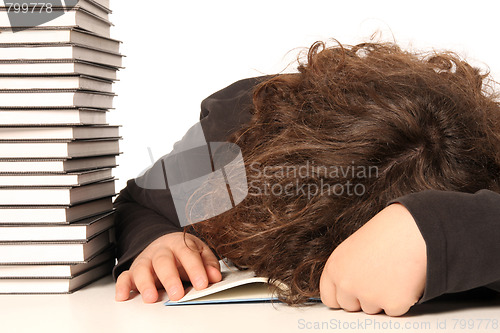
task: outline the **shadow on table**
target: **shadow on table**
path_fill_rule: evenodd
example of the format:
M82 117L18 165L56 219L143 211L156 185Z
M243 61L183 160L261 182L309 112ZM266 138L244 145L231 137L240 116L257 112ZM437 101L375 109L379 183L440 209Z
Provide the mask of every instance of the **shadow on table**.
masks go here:
M443 295L437 298L416 306L412 307L405 317L419 316L424 314L439 313L461 310L479 308L500 307L500 293L486 288L478 288L460 293L458 293Z

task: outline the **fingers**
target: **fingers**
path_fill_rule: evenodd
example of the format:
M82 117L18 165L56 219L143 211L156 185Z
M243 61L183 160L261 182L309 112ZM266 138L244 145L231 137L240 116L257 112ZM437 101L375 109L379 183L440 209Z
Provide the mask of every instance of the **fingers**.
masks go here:
M341 308L342 308L347 311L354 312L359 311L361 310L361 306L359 301L356 296L355 297L353 293L349 292L342 288L338 288L336 291L336 297L337 301Z
M135 285L134 285L131 277L131 273L128 271L123 271L119 276L116 283L115 288L115 300L118 301L124 301L129 299L130 292L131 290L135 290Z
M203 244L202 250L200 254L205 267L206 272L208 279L209 283L215 283L221 281L222 277L220 270L220 264L216 257L210 249L209 247Z
M340 309L341 307L337 301L336 294L336 288L334 283L327 272L326 266L320 278L320 294L322 303L331 308Z
M208 279L210 283L216 283L222 280L222 275L219 268L216 268L210 265L205 265L205 268L207 273Z
M405 314L405 313L409 311L410 306L401 305L397 305L395 306L388 306L384 307L384 312L388 315L393 317L397 316L401 316Z
M203 263L207 278L209 283L215 283L221 281L222 277L220 270L220 266L219 262L216 257L210 249L206 244L201 241L197 243L197 247L191 246L190 247L194 252L199 254ZM180 279L186 281L191 280L181 262L177 260L179 271ZM196 249L201 248L201 251Z
M366 314L375 314L380 312L383 310L375 305L367 301L361 302L351 293L346 292L339 288L337 288L331 276L328 272L327 266L320 279L320 293L322 302L327 306L331 308L338 309L342 308L347 311L358 311L362 309Z
M175 251L174 254L179 261L183 267L195 289L200 290L206 288L208 285L208 279L204 264L199 250L197 245L193 242L187 247L183 247Z
M341 308L347 311L352 312L360 311L361 310L367 314L375 314L379 313L384 310L378 306L373 302L359 300L356 296L351 293L346 292L341 289L336 289L334 284L329 285L325 284L320 288L321 292L321 299L323 303L331 308L339 309ZM326 289L326 293L322 291Z
M178 300L184 296L184 288L181 280L190 280L196 290L207 288L209 282L214 283L221 280L220 266L218 260L207 245L194 236L189 235L185 236L181 233L173 233L159 238L150 244L136 259L129 270L122 273L117 280L115 288L115 300L120 301L128 300L131 290L136 290L141 293L144 303L152 303L158 300L157 286L163 285L168 295L171 300Z
M170 300L174 301L178 300L184 296L184 289L179 274L175 259L172 253L168 251L163 251L165 252L160 255L155 256L152 263L157 276L161 283L164 287L167 293Z
M203 243L199 244L199 245L201 249L200 254L203 261L205 265L209 265L219 270L220 272L220 264L218 260L214 254L211 250L206 244Z
M145 303L153 303L157 301L158 297L158 293L156 288L154 274L151 261L147 259L143 258L134 263L133 271L132 276L134 282Z
M413 305L418 302L418 297L410 301L406 298L402 299L398 296L405 293L401 292L397 292L390 295L392 296L387 298L381 302L381 307L386 314L393 317L397 316L401 316L408 312Z
M376 305L375 302L371 302L366 300L361 299L359 302L361 307L361 310L367 314L377 314L383 311L383 309Z

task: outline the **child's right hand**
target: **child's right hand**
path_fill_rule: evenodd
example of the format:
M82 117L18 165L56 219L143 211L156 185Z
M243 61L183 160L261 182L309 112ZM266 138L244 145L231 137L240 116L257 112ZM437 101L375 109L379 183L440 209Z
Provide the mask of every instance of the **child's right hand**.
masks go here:
M160 237L146 247L133 262L129 270L122 272L118 277L115 288L115 301L126 301L129 297L130 291L137 291L142 294L143 302L148 303L156 302L158 298L157 288L164 287L170 300L178 300L184 296L184 290L181 280L191 282L196 290L207 288L208 284L221 281L220 265L216 257L208 246L198 238L193 235L186 233L185 238L183 232L175 232Z
M348 311L363 311L369 314L375 314L384 310L388 316L400 316L406 313L422 296L425 288L427 264L426 243L413 217L406 207L397 202L386 207L336 247L325 264L320 280L320 295L324 304L332 308L342 308Z

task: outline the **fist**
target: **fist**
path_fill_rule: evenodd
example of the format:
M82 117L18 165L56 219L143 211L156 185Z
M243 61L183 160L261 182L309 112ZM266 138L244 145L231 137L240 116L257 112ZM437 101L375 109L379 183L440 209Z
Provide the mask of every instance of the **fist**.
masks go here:
M405 314L411 306L415 304L423 294L426 277L426 247L425 242L412 216L402 204L392 204L381 211L337 247L327 261L320 279L320 293L322 302L330 308L341 308L348 311L363 311L369 314L375 314L382 311L391 316L399 316Z

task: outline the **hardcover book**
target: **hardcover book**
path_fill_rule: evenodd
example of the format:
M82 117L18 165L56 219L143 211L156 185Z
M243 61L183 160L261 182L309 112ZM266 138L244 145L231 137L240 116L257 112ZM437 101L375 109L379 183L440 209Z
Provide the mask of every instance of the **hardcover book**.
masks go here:
M12 174L0 174L0 187L40 187L75 186L85 185L105 180L113 179L111 168L100 169L77 172L62 174L28 174L24 173Z
M114 195L115 191L114 180L107 180L82 186L62 187L0 187L0 202L4 205L57 205L61 206L66 205L71 205Z
M119 137L119 126L68 126L64 127L60 126L56 127L42 126L44 127L29 127L13 126L11 127L3 126L0 132L0 141L5 140L68 140L90 139L113 138Z
M52 59L50 60L0 60L0 76L25 75L87 75L109 80L116 80L117 76L116 75L117 68L101 65L94 63L72 59Z
M119 68L122 64L122 56L118 53L114 53L93 48L88 46L72 44L66 44L53 43L49 44L25 44L21 45L13 44L0 44L0 60L14 60L18 59L29 60L67 59L72 59L96 63L99 64Z
M10 28L0 28L0 44L34 44L57 43L63 44L66 43L72 43L91 47L97 49L113 53L118 53L121 42L110 38L103 37L87 31L79 29L62 27L53 27L49 28L45 27L33 27L33 28L14 33Z
M60 174L91 170L116 167L116 160L115 156L94 156L96 157L73 158L51 159L38 159L34 158L28 159L0 159L0 174L5 174L14 173L18 174L25 173L25 174L36 173L42 174L49 173L58 173Z
M104 6L100 3L99 4L99 0L95 1L96 0L78 0L75 6L75 8L81 8L103 19L108 20L109 18L109 14L112 13L110 9Z
M84 241L68 241L32 242L0 242L0 264L48 264L71 263L78 263L88 260L108 247L113 243L110 229L94 237Z
M110 229L113 225L114 216L112 211L101 215L89 218L67 225L41 225L35 226L31 225L23 226L5 226L0 225L0 242L8 243L11 242L27 242L50 241L83 241L90 239L106 230Z
M12 279L41 278L49 278L58 279L60 278L69 279L91 268L108 261L114 261L114 247L112 246L93 257L81 263L65 264L58 264L42 265L38 264L10 265L8 264L0 265L0 279L4 279L8 278Z
M27 141L21 142L0 141L0 159L24 159L51 158L55 159L60 158L64 159L68 158L85 157L108 155L119 155L119 147L118 138L114 139L105 139L83 140L64 141L60 142L49 141L45 142L31 142Z
M50 294L71 293L105 276L110 274L114 265L114 260L109 260L78 274L67 278L46 278L36 279L26 278L16 279L14 278L0 279L0 294Z
M68 89L48 90L0 90L0 108L38 108L67 107L98 108L107 109L112 108L112 102L114 94L110 93L72 89Z
M64 206L45 206L41 205L35 206L24 205L20 206L0 206L0 224L7 225L43 225L66 224L72 223L101 214L113 211L112 196L103 198L85 202L80 204Z
M112 26L111 22L96 15L82 8L74 8L69 10L54 7L52 11L56 12L60 11L64 13L54 18L53 20L39 24L39 26L46 27L77 27L97 34L106 37L110 38L110 27ZM0 7L0 27L10 27L11 23L7 15L8 7ZM15 26L20 28L25 26L19 25Z
M22 76L15 73L10 76L0 76L0 90L38 90L47 89L51 90L64 89L72 89L87 90L111 93L113 81L96 78L84 75L72 76L74 75L60 76Z

